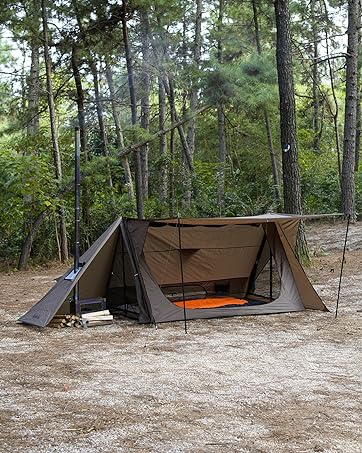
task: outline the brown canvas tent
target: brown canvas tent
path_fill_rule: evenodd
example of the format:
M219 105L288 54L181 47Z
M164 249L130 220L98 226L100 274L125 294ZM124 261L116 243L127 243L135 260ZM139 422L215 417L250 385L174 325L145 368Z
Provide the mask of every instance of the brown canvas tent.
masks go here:
M120 219L114 222L80 259L82 266L74 276L72 272L65 274L45 296L20 319L25 323L43 327L49 323L55 314L70 312L73 289L78 283L80 299L105 298L108 309L136 318L142 323L154 323L190 319L293 312L308 309L326 310L325 306L313 288L294 253L297 231L301 216L269 214L254 217L187 219L154 219L150 220Z

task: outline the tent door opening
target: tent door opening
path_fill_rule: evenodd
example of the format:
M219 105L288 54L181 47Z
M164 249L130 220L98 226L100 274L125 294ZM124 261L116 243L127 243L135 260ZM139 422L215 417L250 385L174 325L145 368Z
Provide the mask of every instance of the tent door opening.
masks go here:
M108 285L107 294L107 306L113 314L119 314L134 318L138 318L139 312L135 279L132 263L124 240L123 234L120 232L119 236L113 261L112 269Z

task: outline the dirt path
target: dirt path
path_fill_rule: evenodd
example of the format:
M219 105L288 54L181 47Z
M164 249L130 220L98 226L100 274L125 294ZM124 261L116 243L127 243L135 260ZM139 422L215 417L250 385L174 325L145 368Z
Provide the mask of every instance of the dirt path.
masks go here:
M334 314L308 311L303 313L195 321L189 323L189 333L185 336L182 323L163 324L157 329L138 325L130 321L119 320L114 325L85 330L71 329L34 329L16 323L16 319L44 294L64 269L59 267L40 271L0 275L0 452L54 453L127 452L328 452L355 453L362 452L362 353L361 330L362 288L362 224L351 226L351 231L338 319L334 320ZM306 228L314 255L312 268L308 271L317 289L330 309L334 311L344 233L343 224L320 225L315 224Z

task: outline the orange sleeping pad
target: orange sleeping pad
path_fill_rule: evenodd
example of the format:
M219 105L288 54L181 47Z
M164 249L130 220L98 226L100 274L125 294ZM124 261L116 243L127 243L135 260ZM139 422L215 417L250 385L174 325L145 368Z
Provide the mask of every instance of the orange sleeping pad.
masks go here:
M216 308L221 307L228 305L244 305L248 303L248 300L240 299L232 297L215 297L211 298L188 300L185 301L185 307L188 309ZM184 301L178 301L173 303L178 307L183 308L184 306Z

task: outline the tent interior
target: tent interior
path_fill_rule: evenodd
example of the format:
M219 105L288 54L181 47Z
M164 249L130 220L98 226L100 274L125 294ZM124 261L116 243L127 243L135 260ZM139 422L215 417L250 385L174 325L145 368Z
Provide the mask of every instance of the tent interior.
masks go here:
M143 248L143 257L150 273L169 302L180 308L184 307L190 310L201 309L249 306L267 304L279 297L280 291L280 276L262 224L244 225L183 226L151 224L148 229ZM119 235L107 295L107 306L115 313L137 317L139 313L135 282L132 271L131 261L122 235Z

